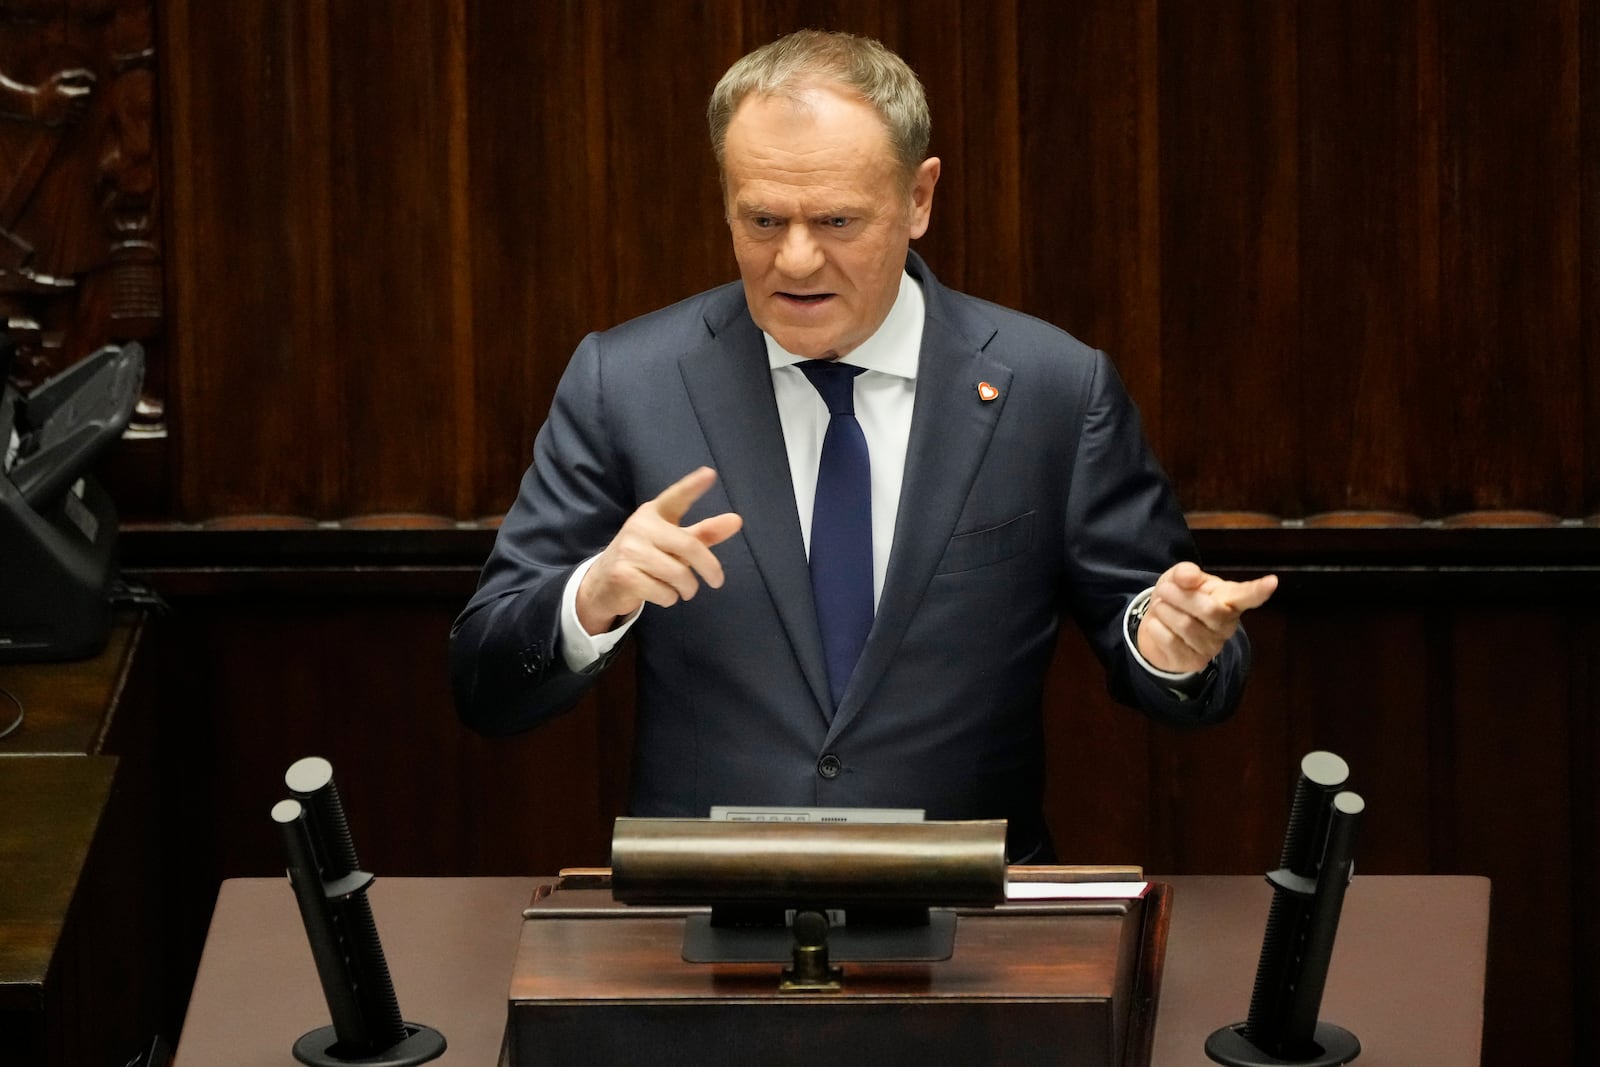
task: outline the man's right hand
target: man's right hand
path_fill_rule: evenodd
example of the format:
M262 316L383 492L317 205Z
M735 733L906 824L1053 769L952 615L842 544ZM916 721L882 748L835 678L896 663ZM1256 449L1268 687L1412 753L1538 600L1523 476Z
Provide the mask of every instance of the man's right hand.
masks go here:
M690 473L641 506L632 514L585 575L576 595L577 620L591 636L603 633L647 602L665 607L693 598L702 582L719 589L724 581L723 570L711 547L725 541L742 527L742 517L732 512L718 514L686 527L679 525L685 513L716 481L716 472L707 466Z

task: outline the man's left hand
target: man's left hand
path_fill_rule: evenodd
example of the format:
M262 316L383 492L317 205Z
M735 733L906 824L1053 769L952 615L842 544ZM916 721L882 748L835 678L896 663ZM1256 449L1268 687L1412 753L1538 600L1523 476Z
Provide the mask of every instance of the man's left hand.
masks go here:
M1136 639L1140 653L1148 663L1160 669L1180 673L1201 671L1216 657L1236 630L1243 613L1266 602L1277 588L1277 575L1269 575L1246 582L1231 582L1205 572L1192 562L1181 562L1158 578L1150 604L1138 626Z

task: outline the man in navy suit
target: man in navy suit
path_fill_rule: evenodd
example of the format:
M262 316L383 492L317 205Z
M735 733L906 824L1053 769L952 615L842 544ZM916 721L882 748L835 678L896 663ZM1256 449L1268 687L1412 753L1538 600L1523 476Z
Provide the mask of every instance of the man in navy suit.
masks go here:
M451 676L464 721L490 734L523 730L571 706L630 633L637 643L639 673L632 809L636 815L705 816L711 804L922 807L930 818L1007 818L1013 862L1053 858L1042 815L1043 681L1063 613L1085 630L1117 698L1174 725L1218 721L1237 704L1250 661L1239 615L1270 597L1276 578L1230 583L1200 570L1182 513L1144 439L1138 416L1107 357L1046 323L944 288L908 244L927 230L941 161L927 155L930 125L923 89L907 65L875 41L807 30L758 49L728 70L707 109L741 280L583 340L563 377L525 477L474 595L451 631ZM846 469L828 466L835 418L855 449ZM850 367L842 399L824 400L822 380L839 372L813 360ZM848 556L858 560L854 578L823 577ZM861 620L836 622L836 588ZM855 532L839 542L833 527L843 511Z

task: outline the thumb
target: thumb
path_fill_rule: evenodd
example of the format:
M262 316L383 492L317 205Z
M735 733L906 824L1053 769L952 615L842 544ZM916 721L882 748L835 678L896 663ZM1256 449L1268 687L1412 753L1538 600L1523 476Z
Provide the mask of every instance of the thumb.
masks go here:
M1176 564L1167 571L1166 576L1181 589L1192 591L1200 590L1210 576L1194 563L1189 561L1184 561Z

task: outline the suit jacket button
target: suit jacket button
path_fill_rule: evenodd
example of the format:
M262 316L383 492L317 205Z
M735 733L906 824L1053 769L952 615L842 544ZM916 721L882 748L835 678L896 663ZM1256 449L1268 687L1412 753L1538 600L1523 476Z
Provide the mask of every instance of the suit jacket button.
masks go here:
M842 768L842 764L838 757L830 753L823 756L819 761L817 770L821 777L831 780L838 776Z

